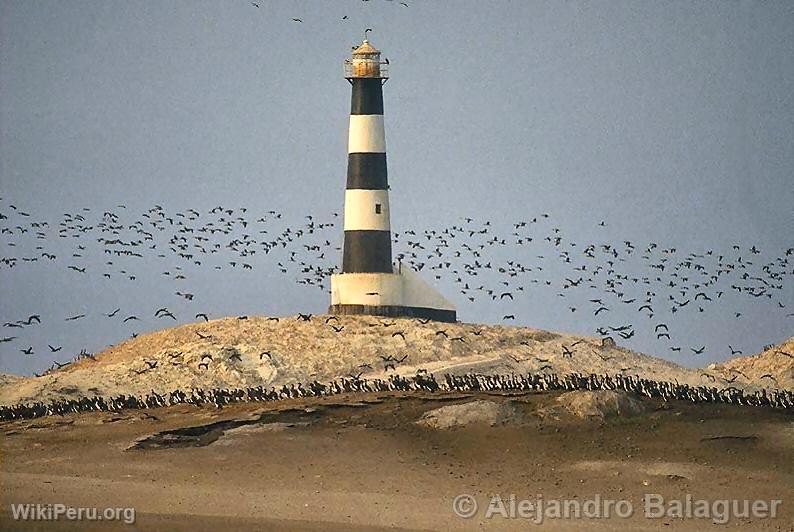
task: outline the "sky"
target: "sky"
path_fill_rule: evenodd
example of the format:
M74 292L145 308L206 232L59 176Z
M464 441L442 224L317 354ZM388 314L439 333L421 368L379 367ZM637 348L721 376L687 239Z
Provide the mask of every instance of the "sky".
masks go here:
M726 360L734 349L749 354L794 335L793 256L780 263L794 243L794 5L790 2L692 2L674 1L550 2L414 1L259 1L258 8L248 1L0 2L0 196L1 258L17 257L15 267L0 262L0 321L13 322L40 313L42 323L0 329L0 337L17 337L0 345L0 372L36 373L85 349L93 353L128 336L174 325L152 317L155 309L167 305L182 323L192 322L197 311L212 315L324 313L329 293L297 281L301 276L259 255L253 270L184 266L192 302L175 295L173 256L157 257L167 243L103 277L107 254L97 247L96 224L108 210L130 225L156 204L172 215L193 208L207 221L211 208L246 209L251 222L273 209L283 218L268 217L269 236L306 223L307 214L330 222L343 209L350 89L341 64L370 27L370 41L389 58L391 78L384 87L392 231L423 231L490 222L491 233L511 238L516 223L549 213L534 226L536 247L486 245L482 262L520 261L542 280L518 293L510 304L461 290L453 274L422 273L456 304L462 322L504 323L503 314L517 315L507 323L593 335L597 327L636 322L636 334L620 344L691 366ZM587 245L609 243L623 251L627 240L638 250L622 265L630 275L655 277L658 250L675 247L676 263L696 253L696 261L753 260L752 271L776 262L783 274L771 297L731 293L731 280L710 288L727 294L702 312L648 318L633 305L609 304L611 314L595 317L590 301L598 291L564 288ZM64 213L82 213L95 228L79 237L56 237ZM339 264L340 223L315 234L330 242L324 266ZM21 234L16 225L48 220L44 250L36 250L35 227ZM657 340L653 326L662 318L676 331L671 343ZM574 260L565 264L547 235L561 235ZM142 320L124 324L102 316L117 308ZM21 261L48 249L58 260ZM650 242L658 245L651 260L639 257ZM82 275L66 266L89 267ZM688 349L708 346L699 356ZM310 263L318 254L304 249Z

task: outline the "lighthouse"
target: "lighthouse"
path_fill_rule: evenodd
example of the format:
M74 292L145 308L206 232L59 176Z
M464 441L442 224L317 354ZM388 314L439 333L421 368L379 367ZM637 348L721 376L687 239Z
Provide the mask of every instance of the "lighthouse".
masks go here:
M454 306L410 269L402 264L395 267L392 261L390 211L384 119L383 86L388 78L388 61L381 61L381 53L365 39L360 46L354 47L351 58L345 61L345 78L351 83L352 91L348 141L348 159L344 206L344 232L342 273L331 276L331 303L328 313L341 315L358 314L398 317L415 317L447 322L456 322L456 312Z

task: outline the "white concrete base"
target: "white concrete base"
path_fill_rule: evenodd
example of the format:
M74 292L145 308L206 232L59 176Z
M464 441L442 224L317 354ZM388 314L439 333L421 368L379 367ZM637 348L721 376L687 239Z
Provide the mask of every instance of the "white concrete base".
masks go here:
M455 307L438 292L424 281L414 272L404 266L393 273L348 273L331 275L331 305L395 306L414 307L450 311L455 312Z

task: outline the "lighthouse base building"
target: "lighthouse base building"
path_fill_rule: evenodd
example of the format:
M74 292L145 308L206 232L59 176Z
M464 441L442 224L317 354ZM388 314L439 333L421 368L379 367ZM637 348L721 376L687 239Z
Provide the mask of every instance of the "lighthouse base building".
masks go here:
M333 275L331 279L331 305L328 313L340 315L361 314L396 317L413 317L445 322L456 322L456 308L439 293L420 278L416 273L401 265L392 273L345 273Z
M390 217L386 157L382 86L388 78L387 69L388 61L381 61L380 52L365 41L359 46L353 48L352 59L345 61L345 76L352 86L351 110L348 149L348 165L344 215L344 235L342 273L331 276L331 304L328 313L343 315L361 314L382 316L423 318L446 322L456 322L456 311L454 306L410 269L400 264L395 267L392 262Z

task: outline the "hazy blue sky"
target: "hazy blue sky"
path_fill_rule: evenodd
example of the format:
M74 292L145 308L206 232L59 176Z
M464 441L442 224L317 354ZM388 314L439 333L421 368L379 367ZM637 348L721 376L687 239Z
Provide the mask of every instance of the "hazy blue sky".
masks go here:
M252 218L273 208L298 225L306 214L329 216L342 208L350 91L341 66L366 26L374 29L369 40L391 60L391 78L384 89L393 230L444 229L468 216L490 221L510 236L512 222L550 212L549 223L582 249L589 243L633 241L639 249L651 242L686 253L729 253L733 244L761 249L757 261L778 259L794 242L794 4L790 2L664 2L660 1L560 2L409 1L407 9L397 1L259 1L260 8L241 2L50 2L0 1L0 211L10 216L2 227L17 225L10 203L55 227L63 214L90 207L95 217L123 202L129 223L155 203L174 213L192 207L204 213L216 205L248 208ZM17 335L16 341L0 344L0 371L31 372L83 349L97 350L131 332L99 316L116 308L145 315L166 304L185 322L200 310L214 314L323 312L329 297L321 291L294 283L266 261L247 274L198 268L188 279L197 297L192 307L173 295L173 283L162 281L162 265L148 260L136 267L137 284L103 280L98 272L104 256L82 261L96 274L80 276L67 269L68 255L52 264L20 263L12 269L0 264L0 320L11 321L41 313L41 327L0 331L0 336ZM644 325L626 345L691 365L726 359L728 343L749 353L794 334L792 274L773 299L745 297L676 323L681 354L672 353ZM465 299L446 276L438 286L458 304L461 320L496 322L510 310L519 324L593 334L595 322L588 306L571 313L558 288L529 290L509 308ZM0 257L21 256L10 235L2 235ZM546 267L562 278L572 272L555 260ZM694 360L686 347L709 345L704 357ZM171 325L149 320L137 332ZM85 321L64 323L62 318L84 312ZM49 355L46 343L65 346L62 353ZM732 304L742 306L743 320L734 320ZM532 266L537 252L516 257ZM492 249L494 263L504 258L506 251ZM635 319L626 311L612 323ZM341 226L327 233L339 242ZM19 351L33 345L33 358Z

